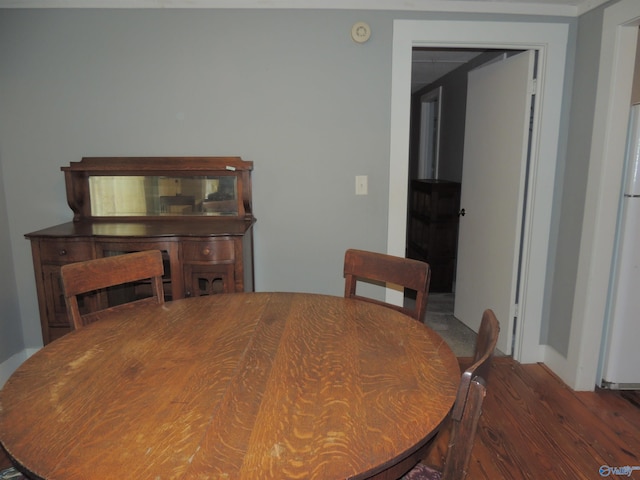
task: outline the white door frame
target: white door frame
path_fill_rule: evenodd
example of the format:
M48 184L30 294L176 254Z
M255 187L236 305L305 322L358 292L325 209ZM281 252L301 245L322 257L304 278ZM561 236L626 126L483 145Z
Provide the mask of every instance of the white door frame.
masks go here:
M543 361L544 350L539 341L543 309L552 207L552 194L554 188L568 33L568 25L558 24L510 22L395 20L393 33L389 197L387 251L391 254L404 256L405 252L408 172L411 68L412 47L425 46L437 48L487 48L527 50L538 50L538 76L541 108L540 113L539 136L534 144L530 172L530 187L527 208L528 215L522 240L524 250L519 319L513 358L524 363ZM387 300L396 303L402 302L402 292L387 290Z
M598 365L606 313L616 230L616 222L621 188L636 46L640 21L640 2L636 0L623 0L605 9L603 22L598 81L583 224L581 237L568 356L561 376L572 379L569 383L575 390L593 390L597 380Z

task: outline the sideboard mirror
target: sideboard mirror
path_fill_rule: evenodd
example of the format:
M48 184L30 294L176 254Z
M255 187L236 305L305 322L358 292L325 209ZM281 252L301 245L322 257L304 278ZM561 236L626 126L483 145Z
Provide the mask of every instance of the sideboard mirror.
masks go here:
M79 162L72 162L69 167L62 167L67 185L67 200L76 220L87 218L123 220L127 219L180 217L187 216L194 218L231 217L252 218L251 203L251 178L252 162L243 161L238 157L88 157Z

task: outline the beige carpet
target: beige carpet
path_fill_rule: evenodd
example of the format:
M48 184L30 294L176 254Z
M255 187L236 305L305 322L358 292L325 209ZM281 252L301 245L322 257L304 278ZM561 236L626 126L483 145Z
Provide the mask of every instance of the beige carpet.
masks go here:
M454 295L451 293L430 293L429 296L425 323L443 337L457 357L469 357L473 355L477 334L453 316L453 311Z

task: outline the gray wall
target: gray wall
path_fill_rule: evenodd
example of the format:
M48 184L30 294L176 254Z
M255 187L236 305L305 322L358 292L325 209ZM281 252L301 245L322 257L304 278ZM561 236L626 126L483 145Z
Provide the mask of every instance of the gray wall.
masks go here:
M11 242L8 228L0 228L0 266L0 363L8 359L13 355L18 353L24 349L24 344L18 304L18 295L15 277ZM0 225L8 226L8 220L4 182L4 176L2 172L2 159L0 154ZM4 382L0 381L0 385Z
M256 289L261 290L290 290L340 294L343 282L341 271L344 251L349 246L385 250L389 151L391 16L378 14L269 11L120 10L106 11L57 10L5 11L0 16L0 59L3 94L0 129L9 221L26 343L30 347L41 342L31 256L25 233L71 219L60 166L89 155L237 155L255 162L254 185ZM359 46L350 39L351 25L362 18L370 22L374 33L371 42ZM356 174L369 174L369 196L355 197L354 188Z
M30 248L23 234L72 219L60 167L85 156L148 155L237 155L254 162L255 268L257 290L308 291L341 295L343 286L342 267L344 249L354 247L385 251L387 226L392 32L394 18L497 19L501 17L363 11L211 10L33 10L0 10L0 139L9 239L0 240L11 247L25 346L40 346L41 338ZM352 24L362 20L372 25L372 40L360 46L349 39ZM355 175L369 175L369 196L354 196ZM0 323L0 336L10 335L14 344L20 344L19 333ZM550 20L530 16L530 21Z
M568 138L565 142L566 154L566 163L559 162L557 171L558 185L554 194L554 225L551 236L551 250L549 262L549 280L546 293L547 297L548 314L543 319L541 338L542 343L552 346L560 354L567 355L571 330L571 319L578 263L578 258L583 217L594 114L604 6L584 14L579 20L575 52L575 62L570 113L565 109L565 114L570 114L570 125Z
M640 34L638 40L636 51L635 66L633 82L631 101L633 105L640 103Z

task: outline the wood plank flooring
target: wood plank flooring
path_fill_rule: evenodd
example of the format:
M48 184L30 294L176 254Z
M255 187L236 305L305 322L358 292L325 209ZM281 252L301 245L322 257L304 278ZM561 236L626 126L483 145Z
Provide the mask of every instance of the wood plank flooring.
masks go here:
M591 479L604 478L598 471L604 465L609 467L640 466L640 410L637 393L624 394L608 391L586 392L574 392L542 364L521 365L507 357L497 357L494 361L467 478L471 480L506 479L512 480L527 479ZM447 442L444 437L437 440L437 445L425 463L440 464ZM640 479L640 470L634 470L629 477L610 474L610 478L627 478ZM465 361L460 359L461 367L465 367Z
M494 361L467 480L571 479L628 478L640 480L640 470L632 471L630 476L610 474L608 478L601 476L599 470L602 465L613 467L640 466L640 394L604 391L592 392L573 392L542 364L521 365L506 357L497 357ZM437 439L435 448L427 461L438 464L441 460L446 444L445 435ZM0 467L11 464L0 454ZM460 359L461 367L466 365L466 359Z

